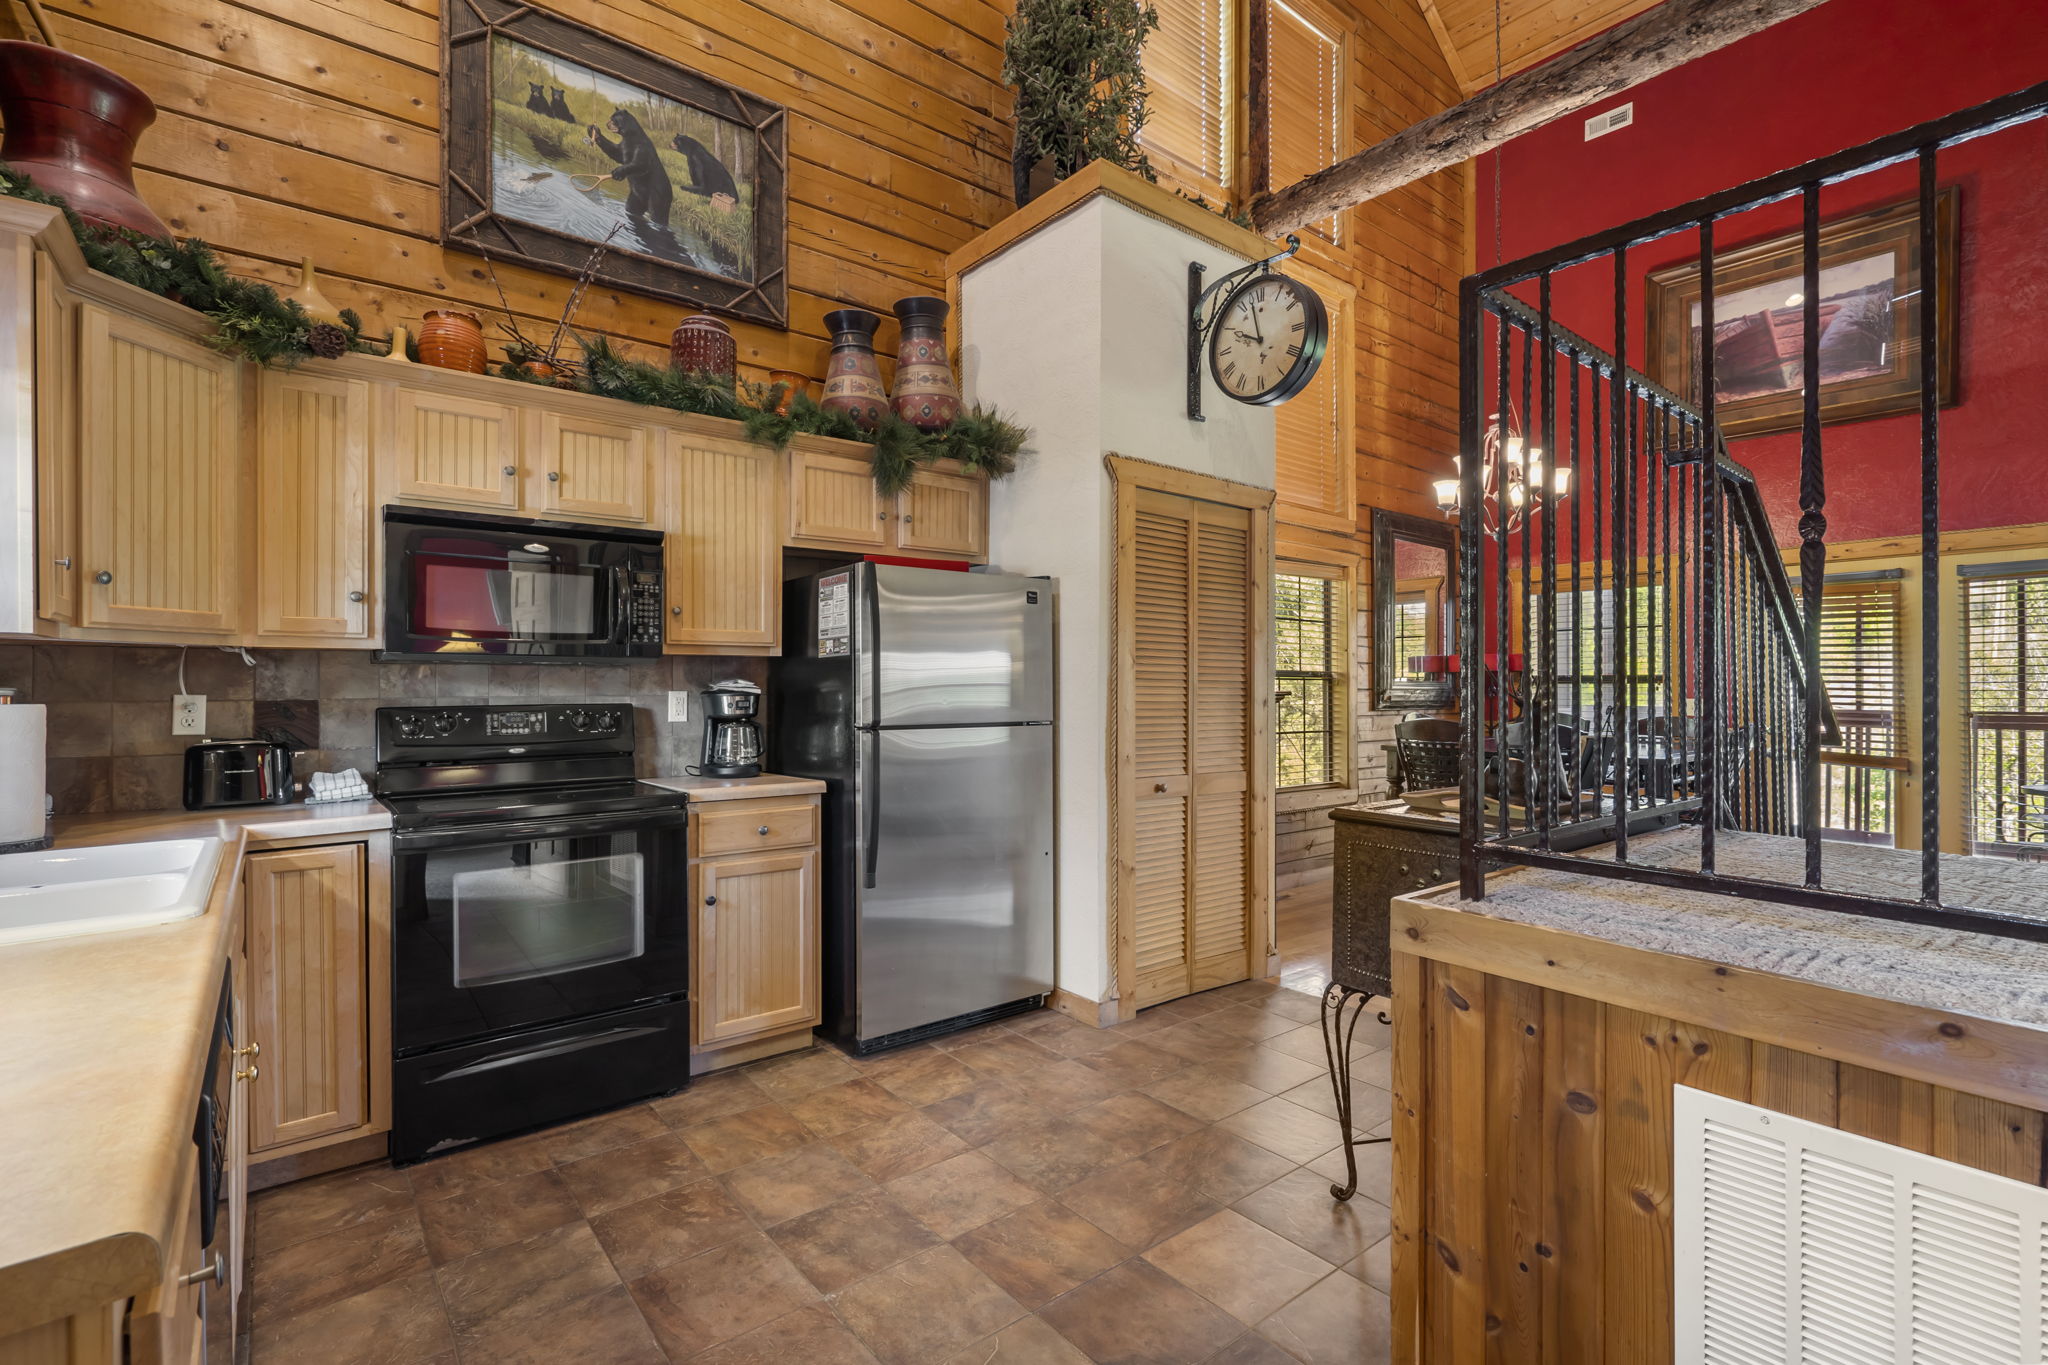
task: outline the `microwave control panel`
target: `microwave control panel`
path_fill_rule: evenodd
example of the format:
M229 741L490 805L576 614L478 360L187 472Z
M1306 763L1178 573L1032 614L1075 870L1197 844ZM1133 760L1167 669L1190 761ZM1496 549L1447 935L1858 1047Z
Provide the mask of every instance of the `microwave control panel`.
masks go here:
M660 573L635 569L628 577L628 627L633 643L660 643L662 638L663 593Z

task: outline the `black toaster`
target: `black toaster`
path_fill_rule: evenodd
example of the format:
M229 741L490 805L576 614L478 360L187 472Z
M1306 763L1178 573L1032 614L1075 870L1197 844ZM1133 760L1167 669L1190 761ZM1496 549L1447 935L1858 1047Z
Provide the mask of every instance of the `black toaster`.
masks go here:
M285 745L263 740L208 740L185 749L184 804L188 810L289 802L294 795L291 750Z

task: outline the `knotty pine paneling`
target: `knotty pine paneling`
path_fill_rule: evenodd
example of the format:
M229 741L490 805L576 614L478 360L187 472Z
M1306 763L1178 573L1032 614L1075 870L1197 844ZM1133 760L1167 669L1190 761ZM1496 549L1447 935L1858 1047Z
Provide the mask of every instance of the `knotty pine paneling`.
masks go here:
M1673 1086L1683 1084L2031 1183L2043 1184L2044 1116L2037 1111L1458 965L1397 951L1395 960L1395 1365L1660 1365L1673 1359Z
M138 146L138 183L145 198L176 232L204 237L236 271L281 284L294 282L299 255L313 256L329 299L358 311L373 335L415 323L424 310L453 303L483 311L492 330L505 311L479 256L437 246L440 160L440 4L435 0L121 0L55 0L46 7L60 43L131 78L159 103L160 117ZM944 292L943 257L1009 212L1010 95L999 80L1005 6L969 0L706 0L551 0L548 8L788 107L790 331L736 323L742 369L758 380L772 367L821 376L829 342L821 319L832 308L863 305L885 314L898 296ZM578 312L579 329L660 348L690 306L592 287ZM550 332L574 281L503 263L496 270L512 312L529 331Z

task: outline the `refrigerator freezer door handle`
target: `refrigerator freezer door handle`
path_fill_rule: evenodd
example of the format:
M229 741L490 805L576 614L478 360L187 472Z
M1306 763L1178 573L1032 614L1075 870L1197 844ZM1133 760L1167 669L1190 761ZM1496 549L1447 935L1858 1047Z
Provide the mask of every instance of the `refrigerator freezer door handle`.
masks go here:
M879 758L883 735L878 728L868 727L862 732L867 746L862 757L865 772L863 800L864 829L862 835L863 847L864 889L874 889L876 885L879 848L880 808Z

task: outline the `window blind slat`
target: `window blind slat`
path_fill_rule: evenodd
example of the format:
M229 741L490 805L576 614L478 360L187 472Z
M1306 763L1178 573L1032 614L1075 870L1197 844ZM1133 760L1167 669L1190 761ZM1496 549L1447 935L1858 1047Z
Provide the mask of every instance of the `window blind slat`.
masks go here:
M2029 845L2037 853L2048 836L2048 798L2026 790L2048 782L2048 571L2048 564L2033 562L1998 566L1964 566L1959 572L1962 600L1963 640L1962 656L1965 758L1969 784L1965 804L1969 838L1978 852L2017 852ZM1990 567L2026 571L1976 577Z
M1233 76L1233 7L1229 0L1178 0L1159 9L1160 25L1146 40L1142 57L1149 93L1149 116L1138 138L1145 148L1217 186L1228 187L1231 158L1231 132L1228 121Z

